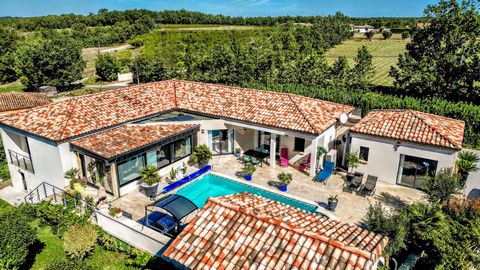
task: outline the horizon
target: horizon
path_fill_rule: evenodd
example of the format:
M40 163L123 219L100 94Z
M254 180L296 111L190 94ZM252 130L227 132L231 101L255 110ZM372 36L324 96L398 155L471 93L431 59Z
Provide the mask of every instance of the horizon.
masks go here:
M204 1L182 0L171 3L161 0L151 2L143 0L113 0L99 1L88 0L80 2L65 0L48 0L42 1L28 0L10 1L0 6L0 17L37 17L41 16L69 14L87 15L91 13L96 13L101 9L116 10L120 11L136 9L145 9L157 11L172 10L185 10L217 15L223 15L233 17L252 17L305 16L322 16L333 15L338 11L350 17L362 18L383 17L423 17L423 11L429 5L438 2L433 0L424 0L420 1L410 0L402 1L366 0L362 1L346 0L339 2L331 2L324 0L316 1L312 3L306 0L289 1L285 0L229 0L225 1L211 0Z

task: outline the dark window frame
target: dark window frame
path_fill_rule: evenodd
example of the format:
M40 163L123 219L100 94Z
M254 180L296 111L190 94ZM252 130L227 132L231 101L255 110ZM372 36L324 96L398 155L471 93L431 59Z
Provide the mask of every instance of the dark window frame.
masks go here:
M305 151L305 147L306 141L304 138L295 137L294 140L294 151L299 152L303 152Z
M369 158L369 152L370 148L368 147L360 146L359 155L360 159L366 162L368 162ZM365 152L366 150L366 154L365 156Z

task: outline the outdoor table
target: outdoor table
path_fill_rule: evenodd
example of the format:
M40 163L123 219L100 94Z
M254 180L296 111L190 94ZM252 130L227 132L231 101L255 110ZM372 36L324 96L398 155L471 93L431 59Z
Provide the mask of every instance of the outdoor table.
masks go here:
M260 160L260 163L262 167L263 160L268 157L269 157L270 154L269 153L265 153L260 151L256 151L256 150L251 149L244 152L244 155L256 158L256 159Z

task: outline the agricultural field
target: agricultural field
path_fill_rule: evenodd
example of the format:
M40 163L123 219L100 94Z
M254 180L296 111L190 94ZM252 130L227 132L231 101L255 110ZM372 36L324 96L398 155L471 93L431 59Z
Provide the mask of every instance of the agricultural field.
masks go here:
M219 30L252 30L261 28L263 27L257 26L251 26L231 25L199 24L163 24L158 26L155 30L166 31L200 31L204 30L208 31Z
M376 39L372 40L366 40L352 39L354 40L349 40L327 51L326 55L328 64L332 64L338 57L343 56L347 57L348 61L352 66L358 50L362 46L366 46L372 55L373 57L374 74L372 80L373 84L380 85L391 86L393 83L393 79L388 75L391 66L393 66L397 64L399 54L405 52L405 48L408 40L395 39L385 40Z

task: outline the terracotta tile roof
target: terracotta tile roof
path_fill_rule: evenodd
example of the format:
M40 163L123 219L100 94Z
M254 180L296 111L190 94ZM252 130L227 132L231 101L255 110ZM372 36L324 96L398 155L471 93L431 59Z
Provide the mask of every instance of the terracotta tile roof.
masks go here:
M170 80L161 82L152 83L83 96L37 108L11 116L1 120L2 124L22 130L28 133L55 141L64 141L77 136L96 131L167 111L180 109L222 118L234 119L256 124L264 125L320 135L325 129L334 124L342 113L348 113L352 111L352 107L294 95L257 90L194 82Z
M353 132L384 137L394 139L401 140L450 148L457 149L461 148L464 134L465 122L463 121L426 113L412 110L376 110L371 112L364 118L352 127L351 131Z
M130 151L146 146L192 129L199 126L198 125L188 124L161 124L155 125L145 124L143 125L127 125L112 129L97 133L71 141L72 145L86 150L106 159L110 159Z
M281 203L248 193L242 193L218 198L210 198L207 203L164 252L164 256L181 264L191 269L371 269L375 262L380 256L388 242L387 238L367 231L356 226L347 225L335 220L331 220L323 216L319 216Z
M0 111L9 111L25 109L44 105L48 104L52 102L50 98L46 94L40 93L33 93L11 92L5 93L0 93Z

